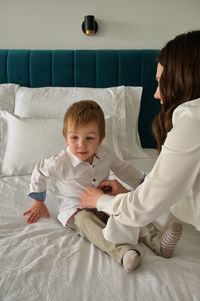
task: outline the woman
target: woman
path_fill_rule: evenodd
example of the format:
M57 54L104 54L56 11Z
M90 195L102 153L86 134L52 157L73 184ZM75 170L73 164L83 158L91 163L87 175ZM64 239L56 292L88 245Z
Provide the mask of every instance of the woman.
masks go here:
M200 231L200 136L199 132L200 128L200 30L198 30L179 35L168 43L159 53L156 77L158 86L154 96L159 99L162 105L160 113L157 116L153 124L153 132L157 141L159 156L151 172L146 177L144 181L135 191L129 192L117 181L104 181L99 188L110 186L112 190L110 195L103 194L102 190L95 188L88 187L82 197L82 207L96 208L100 211L106 212L121 223L127 225L135 227L142 227L153 221L162 214L169 210L179 219L185 222L192 224Z

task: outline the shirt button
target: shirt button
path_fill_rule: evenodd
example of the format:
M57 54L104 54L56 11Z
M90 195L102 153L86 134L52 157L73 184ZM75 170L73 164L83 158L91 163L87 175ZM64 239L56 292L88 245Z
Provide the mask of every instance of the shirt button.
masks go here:
M93 179L93 182L97 181L95 180L97 179Z

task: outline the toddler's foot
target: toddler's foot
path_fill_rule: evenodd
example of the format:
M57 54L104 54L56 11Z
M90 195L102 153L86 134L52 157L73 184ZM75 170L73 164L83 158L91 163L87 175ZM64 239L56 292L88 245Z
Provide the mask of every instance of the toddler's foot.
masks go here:
M126 272L130 272L137 268L139 266L140 262L140 255L134 250L128 250L128 251L124 253L123 260L123 266Z
M163 233L161 241L161 256L166 258L170 258L171 257L176 246L181 236L182 232L182 226L180 222L176 221L174 221L167 230Z

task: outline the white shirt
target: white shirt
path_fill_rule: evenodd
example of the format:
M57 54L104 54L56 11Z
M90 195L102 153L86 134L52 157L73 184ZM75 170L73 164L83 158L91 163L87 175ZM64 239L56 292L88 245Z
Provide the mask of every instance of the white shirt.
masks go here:
M72 215L75 214L80 207L80 198L86 186L98 186L103 180L108 179L111 170L120 180L122 180L133 188L137 187L141 182L143 178L143 174L138 170L126 162L122 161L104 147L99 146L93 160L92 164L81 161L73 155L68 147L57 155L51 157L40 161L37 164L33 171L31 179L30 192L29 196L37 200L45 200L47 179L52 178L56 178L56 192L59 202L59 211L58 218L63 225L66 226L67 222Z
M200 231L200 132L200 98L183 104L174 110L172 122L174 126L168 134L159 156L151 172L146 177L143 183L134 191L124 194L120 194L115 197L106 195L101 196L98 200L96 209L107 212L112 215L113 219L125 225L136 227L144 226L153 221L162 214L166 212L170 209L173 214L183 221L193 225Z

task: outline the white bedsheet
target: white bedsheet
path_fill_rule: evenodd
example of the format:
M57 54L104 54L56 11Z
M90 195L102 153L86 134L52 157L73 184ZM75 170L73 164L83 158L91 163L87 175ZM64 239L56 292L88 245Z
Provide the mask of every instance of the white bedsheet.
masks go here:
M150 249L142 245L145 254L141 266L132 273L126 273L121 266L110 257L68 228L64 228L56 219L56 213L57 207L54 200L54 185L50 182L47 197L47 204L52 216L48 219L44 218L32 225L28 225L22 215L25 209L31 204L31 200L27 197L30 176L2 178L0 184L0 301L33 301L37 300L44 301L113 301L172 301L200 301L200 233L190 226L185 224L183 234L171 259L165 259L155 255ZM135 161L146 173L152 168L155 159L142 159Z

